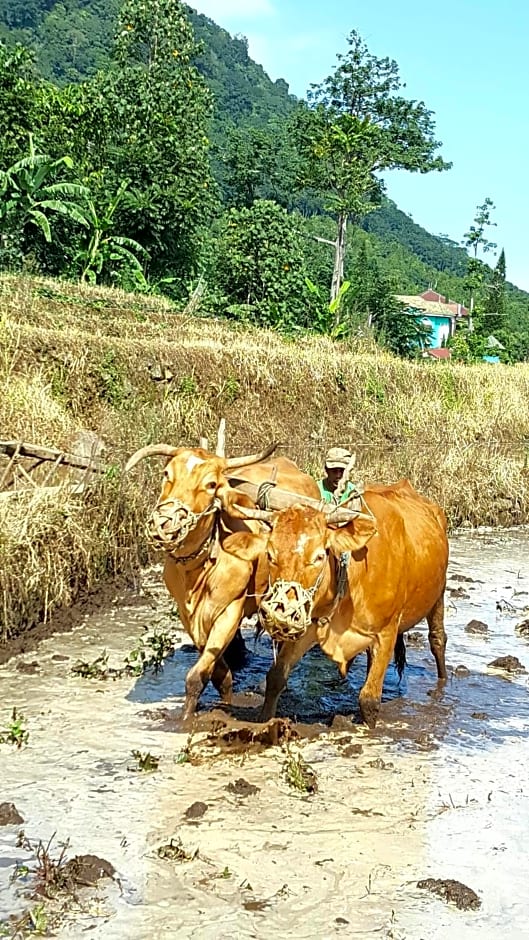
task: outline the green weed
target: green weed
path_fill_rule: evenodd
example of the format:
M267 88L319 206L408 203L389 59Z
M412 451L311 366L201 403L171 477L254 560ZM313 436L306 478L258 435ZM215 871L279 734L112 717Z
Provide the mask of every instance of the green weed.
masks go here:
M307 763L299 752L294 752L289 748L286 749L286 759L283 766L283 772L288 785L301 793L312 794L317 791L317 779L316 774L312 767Z
M29 733L25 726L25 718L22 713L17 713L17 708L13 706L10 723L5 730L0 731L0 743L14 744L19 749L28 742Z
M147 773L151 773L158 770L160 758L153 755L149 752L142 753L138 750L132 750L132 755L137 762L137 766L127 768L133 771Z
M175 837L170 839L169 843L158 847L157 852L158 857L162 859L180 862L193 861L198 855L198 847L194 852L190 852L185 849L183 845L180 837Z

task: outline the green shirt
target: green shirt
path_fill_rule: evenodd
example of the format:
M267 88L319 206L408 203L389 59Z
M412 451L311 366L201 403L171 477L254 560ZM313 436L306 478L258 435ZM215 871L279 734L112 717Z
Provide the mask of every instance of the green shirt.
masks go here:
M318 486L322 500L326 503L330 503L341 504L352 496L355 488L351 482L347 483L344 491L338 503L337 502L334 494L325 488L325 480L318 480Z

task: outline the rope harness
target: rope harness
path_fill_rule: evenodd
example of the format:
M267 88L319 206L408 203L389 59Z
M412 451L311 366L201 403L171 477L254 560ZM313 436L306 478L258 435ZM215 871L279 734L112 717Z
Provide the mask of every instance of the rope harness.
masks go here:
M339 557L335 597L330 610L326 616L318 618L317 626L320 627L326 626L331 620L334 615L339 604L345 595L347 584L347 571L351 556L351 552L342 552Z

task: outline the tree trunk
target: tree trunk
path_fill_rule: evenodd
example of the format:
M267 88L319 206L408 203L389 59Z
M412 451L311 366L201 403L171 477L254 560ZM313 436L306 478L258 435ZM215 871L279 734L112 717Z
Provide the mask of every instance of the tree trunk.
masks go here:
M346 245L347 214L341 212L338 217L338 227L337 238L335 244L335 254L334 267L331 288L331 303L337 299L344 277L344 264Z

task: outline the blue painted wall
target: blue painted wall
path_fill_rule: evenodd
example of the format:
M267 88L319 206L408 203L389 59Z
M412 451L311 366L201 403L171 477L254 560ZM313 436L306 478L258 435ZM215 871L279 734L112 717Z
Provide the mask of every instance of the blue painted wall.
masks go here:
M422 323L428 326L431 325L432 329L430 337L430 348L438 348L446 344L451 334L452 328L452 318L448 317L425 314L420 318Z

